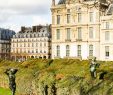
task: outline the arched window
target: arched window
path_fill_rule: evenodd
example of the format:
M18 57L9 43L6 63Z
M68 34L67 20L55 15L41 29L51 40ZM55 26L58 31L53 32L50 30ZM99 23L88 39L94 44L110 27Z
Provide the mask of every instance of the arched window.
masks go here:
M32 50L32 53L34 53L34 50Z
M89 45L89 56L93 56L93 45Z
M57 49L57 55L56 53L57 57L60 57L60 46L58 44Z
M30 34L30 38L32 38L32 34Z
M69 45L66 45L66 56L69 56L70 54L70 49Z
M26 34L26 38L28 38L28 34Z

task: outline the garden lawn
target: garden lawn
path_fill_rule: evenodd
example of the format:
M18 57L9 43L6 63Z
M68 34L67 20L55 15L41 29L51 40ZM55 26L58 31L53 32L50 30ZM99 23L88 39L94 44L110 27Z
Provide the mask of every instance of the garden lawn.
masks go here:
M5 89L0 87L0 95L11 95L11 93L9 89Z

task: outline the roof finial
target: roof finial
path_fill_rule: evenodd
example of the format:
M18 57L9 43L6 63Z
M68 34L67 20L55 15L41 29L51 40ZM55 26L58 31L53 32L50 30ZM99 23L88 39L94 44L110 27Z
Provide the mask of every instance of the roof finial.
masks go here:
M52 6L55 6L55 0L52 0Z

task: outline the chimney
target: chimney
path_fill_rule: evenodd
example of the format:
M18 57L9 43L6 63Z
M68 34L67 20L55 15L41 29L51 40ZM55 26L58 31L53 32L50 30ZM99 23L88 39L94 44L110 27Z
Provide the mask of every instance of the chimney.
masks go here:
M55 0L52 0L52 6L55 6Z
M25 32L25 27L23 25L21 28L21 32Z

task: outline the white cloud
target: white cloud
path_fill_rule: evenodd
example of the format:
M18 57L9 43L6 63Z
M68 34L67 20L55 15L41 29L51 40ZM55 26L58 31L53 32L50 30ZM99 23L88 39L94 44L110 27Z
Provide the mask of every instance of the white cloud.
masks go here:
M20 13L25 14L27 13L28 14L35 14L33 13L39 14L43 14L48 12L47 8L48 9L49 9L51 4L51 0L0 0L0 10L5 13L6 12L10 14L16 13L17 14L22 14Z
M43 16L33 16L32 21L33 21L33 25L36 25L40 24L45 25L50 23L51 22L50 18L46 17L48 18L44 18Z
M51 1L53 0L0 0L0 27L9 28L13 29L17 31L18 31L21 26L29 26L41 24L51 23L51 11L50 13ZM56 2L58 1L60 0L56 0Z

